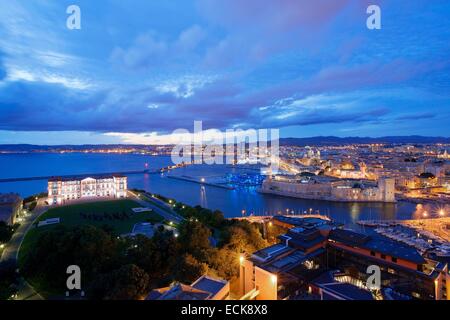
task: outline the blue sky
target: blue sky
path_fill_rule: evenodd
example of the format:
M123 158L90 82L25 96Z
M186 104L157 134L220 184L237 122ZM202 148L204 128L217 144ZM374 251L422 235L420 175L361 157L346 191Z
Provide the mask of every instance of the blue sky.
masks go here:
M173 130L183 128L193 131L193 120L202 120L204 129L280 128L281 137L306 137L319 135L358 136L411 135L449 136L450 80L450 2L434 0L422 1L310 0L185 0L25 1L0 0L0 143L64 144L103 143L145 143L164 142ZM382 11L382 30L366 29L366 9L369 4L378 4ZM66 8L73 3L81 8L81 30L68 30Z

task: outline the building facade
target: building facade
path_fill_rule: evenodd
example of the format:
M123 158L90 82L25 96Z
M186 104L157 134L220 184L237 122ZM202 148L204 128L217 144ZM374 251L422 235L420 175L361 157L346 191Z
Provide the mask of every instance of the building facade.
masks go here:
M269 178L264 181L260 190L261 192L275 194L283 196L309 199L333 201L344 202L385 202L389 203L396 202L395 195L395 180L390 178L385 178L379 179L376 186L369 186L359 182L351 181L318 181L314 179L307 181L299 181L295 179L288 179L280 177L275 177L275 179Z
M0 221L4 221L7 224L12 225L15 223L18 216L23 207L23 202L22 198L18 195L13 193L9 193L7 194L0 194Z
M308 218L298 222L294 228L290 228L286 234L279 236L279 243L258 251L247 257L242 256L240 260L240 292L242 296L260 300L295 299L306 292L318 295L320 299L347 299L351 300L382 299L397 299L392 296L408 299L441 300L448 300L450 295L449 281L450 277L447 263L433 260L419 253L415 248L400 244L387 238L371 236L335 227L326 222L318 222ZM381 286L378 291L370 290L366 285L368 278L368 266L379 266L381 274ZM283 218L279 222L290 227L293 223Z
M84 198L94 198L98 197L111 198L125 198L127 194L127 177L120 175L113 175L111 176L103 176L94 178L90 177L82 178L53 178L48 181L48 204L53 205L59 205L67 202Z

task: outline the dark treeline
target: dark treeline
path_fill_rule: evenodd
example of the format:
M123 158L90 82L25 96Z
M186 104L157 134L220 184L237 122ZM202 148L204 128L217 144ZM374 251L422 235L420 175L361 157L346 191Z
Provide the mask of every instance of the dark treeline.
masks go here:
M113 233L110 228L98 228L91 226L83 226L72 228L58 226L40 235L29 255L24 258L21 272L38 290L48 296L62 296L66 291L67 270L68 265L77 265L81 268L82 278L82 287L88 299L143 299L151 289L166 286L175 281L190 283L205 273L233 281L237 278L239 270L239 254L244 253L251 253L268 245L267 240L263 238L261 226L244 221L225 219L220 211L213 211L199 207L189 207L177 202L173 209L188 219L178 226L179 237L175 237L173 233L160 227L152 238L141 236L133 238L122 238Z

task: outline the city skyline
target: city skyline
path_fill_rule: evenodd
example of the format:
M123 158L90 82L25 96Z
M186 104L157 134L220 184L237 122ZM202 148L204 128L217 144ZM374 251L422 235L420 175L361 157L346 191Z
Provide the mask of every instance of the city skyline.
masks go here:
M116 1L105 1L102 5L86 1L76 1L81 11L81 30L69 30L66 26L68 2L8 3L8 9L0 13L0 143L72 144L149 143L166 140L174 129L184 128L192 132L194 120L202 120L206 130L280 128L280 137L347 136L404 136L415 135L448 137L450 70L448 41L450 34L450 4L440 1L415 1L411 3L396 1L375 1L382 10L382 30L368 30L366 25L368 1L341 0L332 2L284 1L282 6L275 1L245 1L189 1L176 1L168 3L135 1L132 6Z

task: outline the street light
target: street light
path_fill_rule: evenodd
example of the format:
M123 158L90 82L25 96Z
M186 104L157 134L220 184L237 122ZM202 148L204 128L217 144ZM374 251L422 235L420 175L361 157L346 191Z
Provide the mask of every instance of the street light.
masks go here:
M442 209L439 210L439 215L443 217L444 215L445 217L445 211Z
M245 259L243 255L240 255L239 260L241 266L243 264Z

